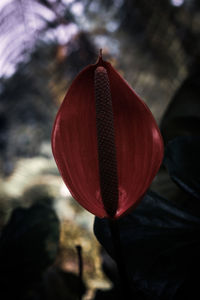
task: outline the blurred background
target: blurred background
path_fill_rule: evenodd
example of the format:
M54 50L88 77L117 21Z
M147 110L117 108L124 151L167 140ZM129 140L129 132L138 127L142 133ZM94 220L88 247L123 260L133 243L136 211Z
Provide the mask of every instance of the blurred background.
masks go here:
M51 153L50 138L55 115L71 82L82 68L97 60L99 49L103 48L104 59L110 61L148 105L161 128L166 143L178 131L182 131L186 127L199 132L200 117L199 100L200 32L200 2L196 0L95 0L0 0L0 189L0 229L8 222L13 211L20 207L27 210L35 204L49 205L58 219L60 233L57 254L55 263L61 270L78 274L78 267L76 245L82 245L84 265L84 279L88 287L85 299L92 299L95 289L109 288L110 283L101 270L100 249L92 232L93 216L85 211L73 200L61 179ZM193 108L190 112L191 102Z

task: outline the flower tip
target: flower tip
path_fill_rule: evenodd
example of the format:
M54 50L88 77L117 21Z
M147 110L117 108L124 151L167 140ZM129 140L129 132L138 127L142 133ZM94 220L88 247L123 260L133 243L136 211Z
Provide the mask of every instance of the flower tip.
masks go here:
M101 47L99 50L99 54L98 59L96 64L101 65L103 61L102 53L103 51Z
M99 58L103 59L102 58L102 47L99 51Z

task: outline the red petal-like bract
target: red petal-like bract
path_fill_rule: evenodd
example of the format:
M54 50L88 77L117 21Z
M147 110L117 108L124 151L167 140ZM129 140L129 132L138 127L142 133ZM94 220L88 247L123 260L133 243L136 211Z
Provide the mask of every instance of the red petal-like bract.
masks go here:
M159 168L163 157L163 142L157 125L149 109L145 104L111 65L100 57L96 64L88 66L76 77L68 91L56 117L52 134L52 150L59 170L65 183L69 189L72 195L82 206L95 215L99 217L106 217L116 219L120 217L137 205L151 183ZM115 152L117 165L117 178L118 198L116 202L112 204L116 207L112 215L106 210L105 203L102 198L102 188L100 185L100 174L99 155L98 151L101 151L97 135L96 115L95 94L96 96L95 83L95 71L99 66L103 67L108 77L112 105L114 124L114 135L116 150ZM97 88L101 90L101 81Z

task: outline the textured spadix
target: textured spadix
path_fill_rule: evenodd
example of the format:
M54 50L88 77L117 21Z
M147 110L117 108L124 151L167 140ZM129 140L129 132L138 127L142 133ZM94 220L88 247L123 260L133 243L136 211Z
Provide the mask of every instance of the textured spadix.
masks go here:
M111 65L100 57L98 62L85 68L75 79L68 91L56 117L52 134L52 150L59 170L65 183L76 200L89 211L99 217L119 218L137 204L148 188L159 168L163 157L163 144L158 127L149 109Z

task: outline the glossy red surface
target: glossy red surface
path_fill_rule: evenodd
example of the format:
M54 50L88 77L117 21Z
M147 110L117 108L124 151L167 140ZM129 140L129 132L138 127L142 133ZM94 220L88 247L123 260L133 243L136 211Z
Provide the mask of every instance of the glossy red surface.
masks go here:
M54 157L61 175L72 195L83 207L98 217L109 217L105 210L101 197L99 178L99 168L98 164L96 118L94 87L94 73L97 66L102 65L106 70L109 78L114 118L115 139L117 158L118 186L119 193L118 206L114 219L119 218L137 205L148 188L157 172L162 161L163 155L163 142L157 125L150 111L146 105L112 66L100 58L96 64L88 66L76 77L68 91L58 112L54 125L52 135L52 148Z

